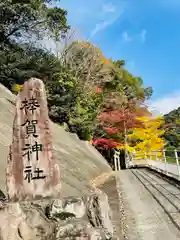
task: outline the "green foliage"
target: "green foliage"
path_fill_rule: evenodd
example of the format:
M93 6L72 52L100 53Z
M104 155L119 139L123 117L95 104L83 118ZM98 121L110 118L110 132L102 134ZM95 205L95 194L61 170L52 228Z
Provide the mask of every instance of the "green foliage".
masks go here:
M3 45L10 44L14 41L18 41L23 38L27 40L30 37L43 37L45 32L51 34L49 33L56 34L60 35L60 31L67 31L68 27L66 19L67 12L60 8L48 8L46 3L50 3L53 1L43 0L3 0L0 4L0 44Z
M21 84L27 79L31 77L38 77L44 80L51 79L54 72L59 68L60 64L55 57L55 56L46 51L42 49L39 49L31 45L26 44L20 45L15 44L12 49L7 48L0 52L0 82L10 89L13 84Z
M115 66L118 66L116 67L121 68L125 66L125 61L123 60L118 60L113 62Z
M75 94L73 90L75 88L76 80L71 72L67 72L69 71L59 66L59 71L55 73L51 81L48 81L46 85L48 92L47 90L48 102L50 111L50 115L55 122L59 123L68 122L69 120L69 114L73 108L75 104L74 99L75 101Z
M38 48L31 42L31 38L35 41L40 38L43 38L47 33L51 39L52 38L60 39L62 33L66 32L69 28L66 18L67 13L64 9L58 8L51 8L47 7L47 4L51 3L51 0L4 0L0 2L0 82L11 89L11 86L16 83L21 84L30 77L38 77L44 79L51 79L52 75L56 70L55 69L59 63L53 54L51 54L46 50Z
M152 93L152 88L143 88L143 80L130 74L125 68L125 61L121 60L113 61L105 57L100 49L87 41L76 41L71 44L62 55L61 59L57 58L53 53L35 45L36 39L42 39L46 36L57 43L62 39L66 37L66 33L70 28L67 23L67 11L58 7L52 7L55 0L1 0L0 5L0 82L13 91L17 93L21 84L27 79L31 77L36 77L40 78L45 82L51 119L59 124L66 124L68 130L77 133L80 138L84 140L91 140L93 136L98 136L103 135L107 138L111 137L103 131L102 127L98 125L98 117L101 111L109 105L114 106L122 105L122 103L131 99L137 100L149 98ZM113 139L119 142L123 141L124 136L121 134L114 134ZM99 89L103 91L95 91Z
M174 110L169 113L165 115L164 116L166 127L164 137L167 143L167 148L172 148L170 147L174 148L172 149L177 148L175 149L180 148L180 108L176 109L178 110Z
M139 77L135 77L127 71L128 70L122 69L118 64L118 68L114 69L116 70L115 75L113 80L116 80L121 87L128 100L135 99L139 100L140 99L149 99L152 93L152 89L151 87L145 88L143 86L143 80Z
M112 100L114 97L113 105L115 101L117 106L118 102L120 104L133 100L137 101L141 101L141 102L150 98L152 94L152 87L144 88L143 84L143 80L139 77L134 76L126 70L124 64L125 63L123 60L119 60L115 62L113 62L111 77L104 83L103 87L108 96L109 94L108 101L109 103L109 98Z
M102 86L103 83L111 77L112 65L104 56L101 50L100 49L89 42L85 41L75 41L70 45L66 51L66 63L68 67L72 68L81 79L84 82L82 83L92 87L94 85L98 86Z
M75 77L75 72L61 66L58 73L54 74L52 81L47 81L48 97L48 102L50 111L50 115L53 120L54 121L61 124L65 122L68 126L71 132L77 133L81 139L87 140L91 139L93 123L95 122L102 99L102 94L96 94L92 91L86 91L82 88L82 84L81 80L77 77Z

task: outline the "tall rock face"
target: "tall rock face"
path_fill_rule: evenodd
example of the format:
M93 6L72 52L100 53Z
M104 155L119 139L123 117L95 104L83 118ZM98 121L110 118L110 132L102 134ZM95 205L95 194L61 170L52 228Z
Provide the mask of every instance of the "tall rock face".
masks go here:
M16 105L15 116L13 124L13 139L8 159L7 172L7 185L8 195L11 200L20 200L35 199L47 197L59 197L61 184L60 179L60 170L56 160L52 152L52 135L49 116L48 117L48 112L45 88L43 83L40 79L32 78L25 82L22 89L19 93L16 100Z
M119 239L121 232L117 231L120 220L116 215L119 209L118 199L114 193L113 201L108 202L109 190L112 189L116 192L116 180L107 182L105 177L110 176L111 169L104 158L87 142L80 141L76 135L65 132L62 128L52 123L49 119L44 86L41 80L37 79L29 79L24 85L22 90L16 98L16 105L14 102L14 96L6 89L0 85L0 106L3 112L0 112L0 148L2 161L0 163L0 189L5 190L5 169L7 166L7 192L9 197L8 200L0 190L0 239L5 240L44 240L77 239L86 240L90 239L94 240L103 239L101 240ZM99 184L104 183L107 195L95 187ZM14 114L13 130L11 132ZM8 164L5 163L8 155Z
M50 127L52 130L52 141L53 143L52 148L52 153L57 162L61 172L60 175L62 188L61 191L61 196L81 196L88 193L92 190L89 184L90 181L103 173L107 173L111 171L111 169L104 158L87 142L79 140L77 136L73 134L67 132L62 128L56 124L50 123ZM14 115L16 111L15 102L16 97L8 90L4 86L0 85L0 150L1 154L0 169L0 189L6 192L6 171L7 157L9 154L9 147L12 143L12 130Z

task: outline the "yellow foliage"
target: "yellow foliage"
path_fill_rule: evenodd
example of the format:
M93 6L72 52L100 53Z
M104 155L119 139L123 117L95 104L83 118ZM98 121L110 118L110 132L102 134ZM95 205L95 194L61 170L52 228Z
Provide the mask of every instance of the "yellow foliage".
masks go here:
M135 128L132 133L128 135L129 140L133 140L137 141L136 145L134 147L130 147L133 148L137 153L140 152L144 152L148 153L154 151L158 151L160 152L156 152L157 156L162 156L162 152L160 151L164 148L165 144L165 141L160 137L164 134L164 130L159 128L164 124L164 121L162 117L155 117L157 118L149 117L142 117L137 119L141 120L144 124L144 128Z
M16 94L20 91L21 91L22 87L22 85L16 84L15 83L12 87L12 92Z
M104 64L108 64L109 62L109 60L105 58L104 58L103 62Z
M115 148L118 149L125 149L130 152L133 152L134 150L135 149L127 144L123 144L125 145L120 144L120 145Z

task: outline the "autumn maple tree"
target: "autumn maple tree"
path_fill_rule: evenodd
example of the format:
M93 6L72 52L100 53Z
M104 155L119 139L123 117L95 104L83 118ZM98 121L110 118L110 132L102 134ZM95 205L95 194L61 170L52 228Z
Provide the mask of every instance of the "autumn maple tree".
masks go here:
M128 108L124 110L123 109L117 110L113 110L109 112L105 112L101 113L100 118L101 122L103 125L105 130L109 132L118 133L118 132L120 133L124 131L124 122L125 124L127 129L131 129L140 126L142 126L142 124L140 120L136 118L136 112L131 112Z
M101 129L101 135L94 139L93 143L97 146L100 146L102 142L104 142L107 149L108 148L120 148L127 147L126 144L126 136L129 130L135 128L139 127L143 128L143 124L141 120L136 118L142 115L144 111L144 109L137 106L135 102L128 102L125 109L124 105L118 107L112 106L108 108L102 110L99 116L99 120Z
M143 152L149 155L151 155L154 150L155 155L160 157L161 155L162 157L162 151L165 145L165 140L161 137L164 133L164 131L162 127L164 123L164 121L162 117L139 117L141 118L137 118L142 121L144 126L143 128L139 127L134 128L132 133L128 135L129 142L131 142L131 149L136 151L136 153L140 153L139 154Z
M115 133L120 133L124 132L124 128L126 128L126 130L133 129L131 128L143 127L143 124L140 118L137 118L145 114L144 113L145 109L141 107L137 105L136 106L136 102L128 102L125 107L123 106L118 108L106 109L103 111L101 113L99 117L100 120L103 127L106 131Z
M93 144L96 145L97 148L100 149L108 149L112 148L112 149L117 147L118 145L118 144L114 139L110 138L97 138L93 140Z

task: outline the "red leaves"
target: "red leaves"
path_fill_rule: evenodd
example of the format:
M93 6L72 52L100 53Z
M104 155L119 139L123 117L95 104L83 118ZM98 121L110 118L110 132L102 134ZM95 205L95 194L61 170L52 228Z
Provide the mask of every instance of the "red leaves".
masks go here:
M117 134L121 132L116 128L105 127L104 129L108 134L112 135L113 134Z
M96 92L97 94L102 92L102 89L97 87L95 90L95 94Z
M116 148L116 147L120 144L116 142L112 139L101 138L97 138L93 140L92 143L94 145L100 149Z
M104 127L109 129L112 128L117 130L117 133L122 131L124 128L124 124L126 125L126 129L129 129L137 127L142 127L142 125L141 121L136 119L137 116L135 112L132 112L128 109L123 109L119 110L113 110L109 112L102 112L99 118L101 122Z
M107 136L107 138L96 138L93 142L93 143L97 148L102 149L115 148L120 147L123 145L121 143L117 142L119 138L118 138L117 134L123 134L123 135L128 133L128 130L135 128L139 128L139 127L143 128L144 126L141 120L140 120L136 118L142 116L146 109L137 104L135 101L132 101L127 104L126 103L126 107L123 106L122 105L120 109L118 106L113 106L112 104L111 108L107 108L102 111L99 117L100 122L101 126L104 130L107 133L103 136ZM117 107L119 108L114 108Z
M99 120L105 123L108 122L112 123L110 122L119 122L121 119L121 121L125 120L122 118L124 118L122 112L121 112L117 110L112 110L114 111L106 112L102 112L99 118L101 119Z

